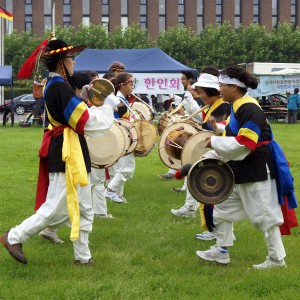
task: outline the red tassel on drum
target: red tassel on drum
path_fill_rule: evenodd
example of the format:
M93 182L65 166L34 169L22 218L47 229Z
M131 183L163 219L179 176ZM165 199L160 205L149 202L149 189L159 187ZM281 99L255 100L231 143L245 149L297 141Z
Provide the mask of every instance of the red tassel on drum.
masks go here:
M186 176L187 176L189 171L192 166L192 164L185 164L181 169L177 170L175 174L174 175L176 179L182 179Z

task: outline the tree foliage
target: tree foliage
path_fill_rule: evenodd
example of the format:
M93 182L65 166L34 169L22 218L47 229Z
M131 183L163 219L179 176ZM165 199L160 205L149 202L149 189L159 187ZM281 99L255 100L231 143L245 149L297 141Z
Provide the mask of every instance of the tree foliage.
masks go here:
M176 26L161 32L156 40L152 42L146 29L141 30L137 24L131 25L124 29L116 27L113 33L108 33L106 28L101 25L79 26L76 30L73 26L65 27L56 26L56 37L64 40L71 45L85 45L89 48L96 49L117 49L122 48L129 49L158 47L175 59L188 66L200 69L207 65L213 65L220 68L233 64L258 61L263 62L300 62L300 29L287 23L279 24L271 33L267 33L264 27L257 24L235 28L226 21L221 25L208 25L199 36L189 28ZM44 37L38 38L30 33L13 31L10 35L6 35L4 40L5 64L13 66L15 79L18 72L25 61L38 45L46 38L50 37L50 32L46 32Z

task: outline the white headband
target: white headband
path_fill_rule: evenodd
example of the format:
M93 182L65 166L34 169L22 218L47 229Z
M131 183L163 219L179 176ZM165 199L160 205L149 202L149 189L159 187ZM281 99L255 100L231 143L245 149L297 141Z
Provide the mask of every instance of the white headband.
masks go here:
M221 83L228 84L232 84L238 86L242 88L247 88L247 87L244 83L239 80L235 78L230 78L229 76L222 74L219 77L219 82Z

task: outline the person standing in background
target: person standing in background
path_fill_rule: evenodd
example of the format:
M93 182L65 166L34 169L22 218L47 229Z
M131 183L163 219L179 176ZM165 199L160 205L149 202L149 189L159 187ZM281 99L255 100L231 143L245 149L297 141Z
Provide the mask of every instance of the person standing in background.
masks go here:
M300 106L300 101L299 88L295 88L293 94L289 96L287 105L288 113L288 124L294 124L296 123L298 110Z

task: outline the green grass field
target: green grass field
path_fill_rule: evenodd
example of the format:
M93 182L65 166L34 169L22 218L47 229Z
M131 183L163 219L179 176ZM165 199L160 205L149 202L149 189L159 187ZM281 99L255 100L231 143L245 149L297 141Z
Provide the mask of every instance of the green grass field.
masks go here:
M166 172L167 168L161 164L156 147L149 156L136 158L136 170L134 178L126 183L124 196L129 200L128 204L108 203L110 211L116 219L96 219L90 239L90 246L96 265L89 268L74 266L72 245L69 239L69 227L62 228L58 234L65 240L65 244L54 245L36 236L22 246L28 260L28 265L23 265L12 259L4 248L0 245L0 299L211 299L299 299L300 289L300 228L293 228L292 235L283 237L287 254L286 261L288 269L256 270L252 269L252 264L263 262L267 254L266 247L262 234L253 228L249 222L239 222L235 224L235 233L237 240L230 250L231 262L227 267L200 260L195 254L195 250L207 250L214 242L196 240L193 235L200 232L200 222L198 214L196 219L183 219L174 217L170 212L170 208L179 208L184 203L185 195L172 192L170 187L181 187L182 181L165 181L156 175ZM38 151L44 131L40 128L33 128L4 127L0 126L0 230L1 234L22 221L33 213L38 167ZM295 181L296 193L299 199L300 178L299 171L300 124L292 125L272 123L275 139L280 142L290 162Z

